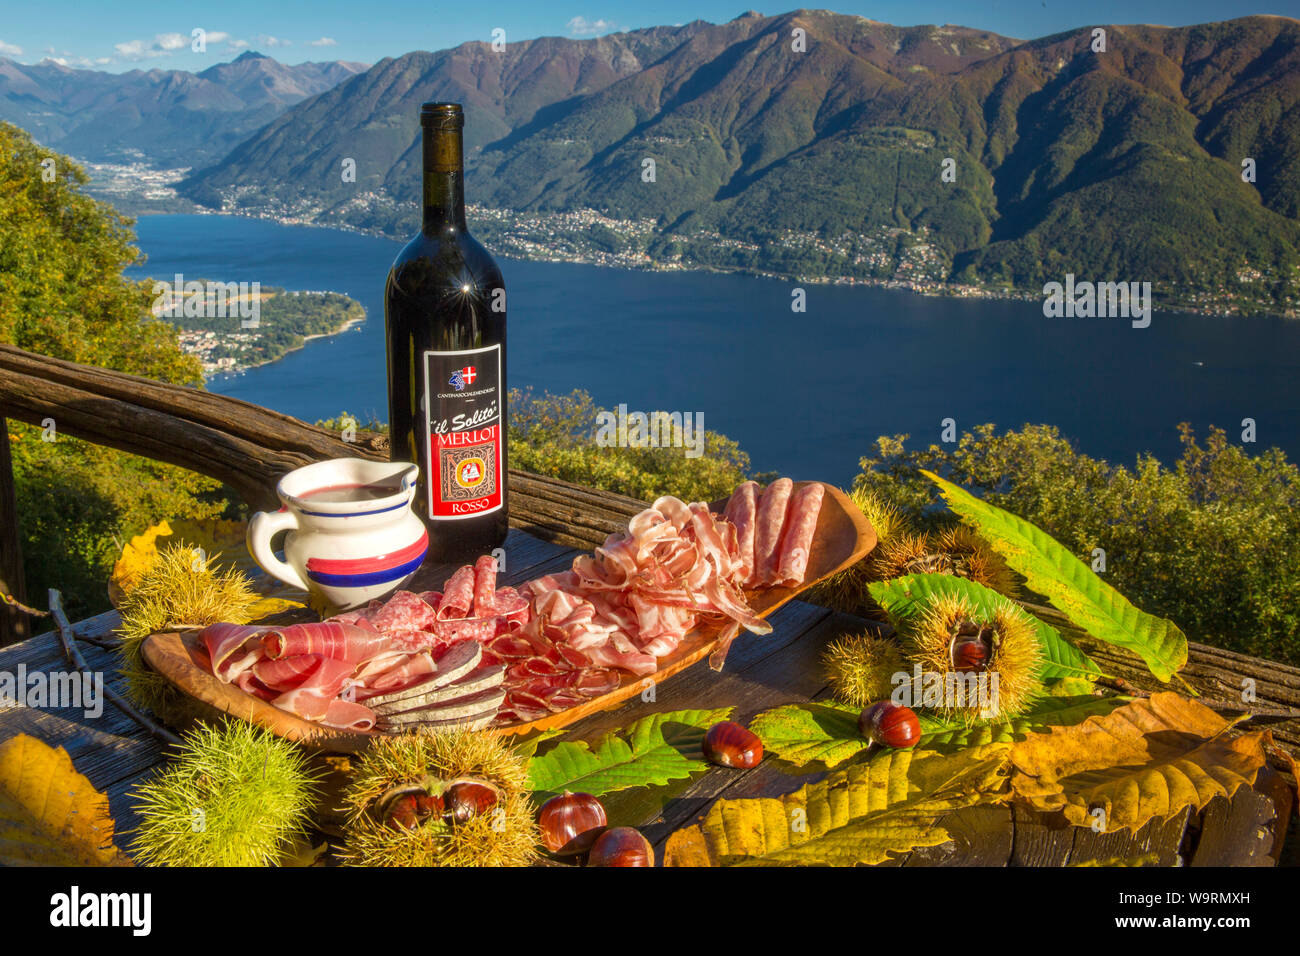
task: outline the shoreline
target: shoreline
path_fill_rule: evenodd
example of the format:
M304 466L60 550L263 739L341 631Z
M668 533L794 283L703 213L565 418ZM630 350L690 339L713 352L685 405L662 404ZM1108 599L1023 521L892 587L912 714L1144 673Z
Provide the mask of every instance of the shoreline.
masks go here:
M500 256L524 261L577 264L601 268L616 268L646 272L699 272L771 279L779 281L823 285L860 286L897 290L934 298L975 299L1034 302L1043 300L1042 292L1034 289L1000 289L934 280L840 276L796 276L743 267L727 268L701 264L690 266L672 267L653 260L643 263L612 264L581 257L560 257L534 256L502 252ZM365 229L345 224L322 223L272 214L247 211L225 212L199 207L198 211L144 213L140 215L212 215L274 222L281 225L333 230L398 242L403 241L376 229ZM1181 303L1159 303L1152 301L1153 312L1245 319L1255 318L1300 319L1300 313L1275 310L1245 312L1198 307Z
M228 369L215 370L203 373L203 381L205 385L212 380L220 376L237 376L248 370L275 363L305 347L307 343L313 340L336 336L364 323L368 317L364 312L361 317L347 320L337 329L331 332L320 333L304 336L300 344L286 350L278 356Z

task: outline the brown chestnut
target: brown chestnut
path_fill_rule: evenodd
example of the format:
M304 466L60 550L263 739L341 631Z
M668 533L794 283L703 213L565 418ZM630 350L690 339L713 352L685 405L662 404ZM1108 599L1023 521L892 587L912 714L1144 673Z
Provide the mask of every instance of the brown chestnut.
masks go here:
M954 670L965 673L980 673L987 669L992 656L993 646L993 632L990 627L969 621L962 621L956 627L950 647L950 656Z
M444 793L443 798L446 814L456 823L465 823L495 806L498 800L498 791L493 787L480 782L466 781L453 783Z
M594 796L584 793L566 792L547 801L539 811L538 822L543 844L553 853L564 856L585 853L607 827L607 816L602 804Z
M652 867L656 864L652 845L637 829L630 827L616 827L607 830L598 837L592 846L588 858L588 866L609 867Z
M871 705L862 712L858 720L859 731L874 743L898 749L910 748L916 745L921 736L919 721L915 713L909 708L886 700Z
M757 766L763 756L763 746L759 737L744 726L732 721L723 721L712 726L706 734L703 744L704 755L711 762L719 766L748 769Z
M416 794L404 794L389 801L386 811L386 821L389 826L400 829L413 829L420 823Z

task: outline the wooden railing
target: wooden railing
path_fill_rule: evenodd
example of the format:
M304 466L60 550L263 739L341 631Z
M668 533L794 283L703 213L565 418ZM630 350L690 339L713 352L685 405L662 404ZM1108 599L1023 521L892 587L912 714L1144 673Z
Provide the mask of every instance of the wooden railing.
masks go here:
M344 441L338 434L242 400L31 353L12 346L0 345L0 427L6 417L42 427L51 422L54 436L67 435L186 468L224 482L253 508L277 507L274 488L281 475L310 462L340 457L388 458L388 441L383 434L358 431L353 441ZM519 471L509 472L511 523L549 541L581 547L593 547L645 505L633 499ZM0 590L21 601L26 601L13 478L6 431L0 454ZM27 635L26 615L0 604L0 643Z

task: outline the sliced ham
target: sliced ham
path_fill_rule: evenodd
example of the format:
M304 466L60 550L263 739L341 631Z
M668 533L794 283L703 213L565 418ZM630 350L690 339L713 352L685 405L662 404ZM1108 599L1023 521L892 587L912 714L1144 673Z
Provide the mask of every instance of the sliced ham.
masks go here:
M315 623L305 623L267 630L262 639L263 648L267 656L273 660L305 654L314 654L336 660L356 662L362 661L387 648L390 639L384 634L348 624L330 621Z

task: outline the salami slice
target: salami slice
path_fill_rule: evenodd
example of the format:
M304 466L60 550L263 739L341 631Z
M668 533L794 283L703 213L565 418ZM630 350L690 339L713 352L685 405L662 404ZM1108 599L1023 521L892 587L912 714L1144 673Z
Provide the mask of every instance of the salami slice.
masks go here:
M763 587L770 586L778 572L779 548L786 519L793 483L790 478L779 478L771 483L763 492L758 504L755 534L754 570L746 584L750 587Z
M474 568L467 565L458 569L446 583L442 601L437 611L438 620L461 619L468 617L473 606L476 576Z
M746 481L737 488L728 500L724 513L726 518L735 526L737 537L737 556L740 562L738 574L741 581L748 581L754 570L755 540L755 531L758 502L758 485L752 481Z
M486 555L479 557L474 566L473 604L472 608L474 617L490 617L497 613L494 609L494 597L497 572L497 562L494 556Z
M371 623L380 632L421 629L436 620L436 611L418 595L409 591L398 591L392 595L384 606L367 615Z
M780 546L780 555L775 583L781 586L795 586L803 583L806 572L824 493L824 485L814 482L803 486L792 496L786 530Z
M438 622L433 630L442 644L451 644L466 640L473 640L484 643L492 640L496 633L496 618L480 619L471 618L460 620L446 620Z

